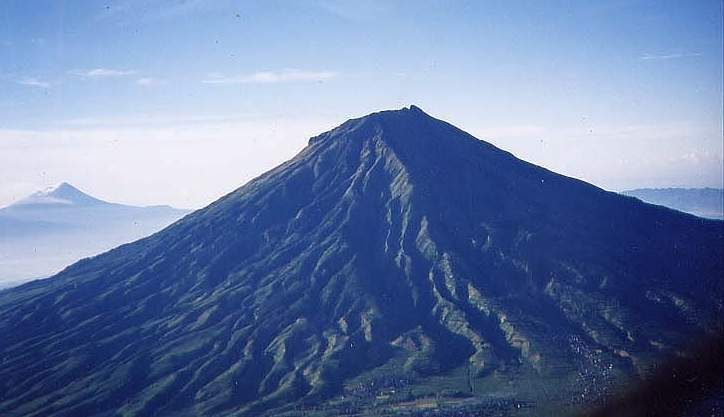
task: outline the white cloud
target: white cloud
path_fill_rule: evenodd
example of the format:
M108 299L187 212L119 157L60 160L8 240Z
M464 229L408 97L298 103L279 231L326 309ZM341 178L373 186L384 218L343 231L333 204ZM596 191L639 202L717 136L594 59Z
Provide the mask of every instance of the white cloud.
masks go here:
M649 54L647 53L640 57L640 59L645 61L658 60L666 60L683 58L690 57L695 57L702 56L702 54L697 52L680 52L682 53L658 54Z
M476 129L479 136L478 137L484 140L487 138L501 139L522 138L534 139L547 132L546 128L542 126L530 125L513 125L509 126L488 126Z
M319 82L336 77L338 73L331 71L304 71L293 69L279 71L264 71L233 77L226 77L215 74L201 82L208 84L241 84L295 82Z
M23 78L17 81L15 81L19 84L32 87L44 88L48 88L52 86L50 82L43 81L36 78L29 77L27 78Z
M515 126L494 128L490 127L472 128L471 133L523 159L562 174L581 179L611 190L619 190L652 186L657 187L680 186L692 187L711 186L721 187L724 162L721 129L688 121L674 121L660 124L618 125L593 123L589 120L577 126Z
M141 77L143 78L139 78L136 80L136 84L140 86L148 87L161 84L160 80L150 77Z
M123 70L103 68L94 68L96 69L74 70L68 72L71 74L83 78L91 79L110 78L115 78L128 76L136 74L136 71L128 70Z
M241 117L237 115L187 115L183 116L173 115L143 115L145 116L122 117L84 118L78 118L61 120L56 123L60 126L65 126L75 128L90 128L88 127L103 128L122 129L136 127L172 127L207 124L211 125L215 124L241 122L250 119L247 117Z
M106 190L98 195L109 200L139 205L168 204L180 207L201 207L293 156L306 145L308 138L333 127L338 121L306 116L282 117L251 117L244 114L221 116L141 116L106 120L98 119L77 120L65 125L43 129L0 129L0 178L4 179L0 192L0 207L56 182L68 181L89 190Z

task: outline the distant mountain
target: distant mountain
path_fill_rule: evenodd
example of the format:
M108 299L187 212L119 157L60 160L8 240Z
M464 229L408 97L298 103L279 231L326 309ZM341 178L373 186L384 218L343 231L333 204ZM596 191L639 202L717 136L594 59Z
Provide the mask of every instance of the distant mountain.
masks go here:
M12 285L34 278L46 277L58 272L64 267L85 257L97 254L117 246L146 236L167 226L189 212L165 206L139 207L110 203L95 198L66 183L31 195L7 207L0 209L0 287Z
M15 203L8 208L14 209L36 207L57 207L80 206L97 206L110 204L98 199L97 199L82 192L68 183L64 182L57 186L49 188L43 191L37 192Z
M432 415L430 409L467 411L470 415L559 415L594 402L617 389L624 380L645 374L650 366L718 327L724 314L724 223L691 216L604 190L532 165L413 107L356 118L314 138L296 157L156 234L69 267L52 278L0 291L0 416L329 416Z
M643 188L623 191L622 194L638 198L646 202L664 206L689 213L701 217L717 219L724 219L724 190L715 188Z

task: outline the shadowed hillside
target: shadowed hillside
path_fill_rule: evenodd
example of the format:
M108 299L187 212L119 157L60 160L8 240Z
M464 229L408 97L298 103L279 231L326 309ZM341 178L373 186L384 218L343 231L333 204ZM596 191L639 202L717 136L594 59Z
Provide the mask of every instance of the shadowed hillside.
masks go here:
M296 157L153 236L77 263L52 278L0 293L0 414L7 416L57 416L338 415L345 413L405 414L429 407L488 409L521 414L572 409L606 395L617 382L643 373L651 364L713 330L724 312L723 222L698 218L640 202L531 165L413 107L356 118L316 137Z

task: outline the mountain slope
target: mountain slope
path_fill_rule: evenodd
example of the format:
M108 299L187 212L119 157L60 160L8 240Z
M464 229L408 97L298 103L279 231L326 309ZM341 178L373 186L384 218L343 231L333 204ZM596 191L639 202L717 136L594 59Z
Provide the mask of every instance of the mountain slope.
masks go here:
M637 374L658 358L684 346L689 339L712 331L722 314L722 222L700 219L624 197L531 165L413 107L352 120L315 138L293 159L155 235L69 267L55 277L0 293L0 375L0 413L4 415L278 415L314 405L317 414L337 415L351 407L359 411L386 401L405 407L408 399L461 390L476 404L551 404L559 408L603 394L620 378ZM463 394L451 392L451 404Z
M84 257L95 255L119 245L144 237L167 226L189 212L165 206L140 207L109 203L95 198L66 183L34 194L0 210L0 288L4 284L48 276L59 271L64 267Z
M638 198L649 203L661 205L696 215L702 217L724 220L724 190L713 188L643 188L623 191L622 194Z

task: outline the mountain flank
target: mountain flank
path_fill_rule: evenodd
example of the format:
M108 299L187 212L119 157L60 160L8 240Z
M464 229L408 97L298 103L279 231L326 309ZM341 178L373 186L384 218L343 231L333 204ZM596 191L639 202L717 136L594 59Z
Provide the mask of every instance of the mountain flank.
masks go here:
M356 118L314 138L297 156L153 235L70 266L54 277L0 292L0 414L7 416L264 416L417 415L434 410L442 415L458 410L495 415L561 415L604 400L621 382L638 378L664 358L682 351L692 340L712 334L719 328L724 307L724 223L691 216L604 190L523 161L413 107Z

